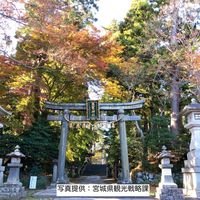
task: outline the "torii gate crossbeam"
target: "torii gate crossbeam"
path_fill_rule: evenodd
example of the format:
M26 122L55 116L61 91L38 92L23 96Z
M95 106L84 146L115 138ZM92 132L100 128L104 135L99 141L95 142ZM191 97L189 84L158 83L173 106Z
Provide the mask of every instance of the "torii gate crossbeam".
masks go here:
M97 121L109 121L107 122L117 121L119 125L120 143L121 154L122 174L122 178L121 183L129 183L131 182L129 170L128 150L127 143L126 130L126 126L125 121L136 121L140 120L140 116L133 115L129 116L124 114L127 109L128 111L137 109L142 107L144 103L144 99L139 101L137 101L126 103L99 103L99 111L117 111L117 115L110 116L100 115L98 119L94 119ZM68 177L65 174L65 166L66 154L67 140L69 125L69 121L86 121L88 120L86 116L79 116L71 115L69 111L86 111L87 107L86 103L59 103L45 102L45 108L53 110L63 110L63 114L55 115L49 115L48 118L49 121L61 121L62 123L60 141L59 147L58 164L58 174L57 183L69 183Z

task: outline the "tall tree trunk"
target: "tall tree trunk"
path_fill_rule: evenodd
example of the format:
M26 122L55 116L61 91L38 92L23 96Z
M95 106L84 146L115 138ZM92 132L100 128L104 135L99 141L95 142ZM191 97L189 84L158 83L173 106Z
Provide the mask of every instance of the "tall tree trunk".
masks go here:
M170 95L171 101L171 122L170 124L171 130L176 136L179 132L180 122L179 118L179 114L180 96L180 87L179 78L180 74L179 69L177 66L175 66L172 75L172 82Z
M40 114L41 110L41 94L42 76L42 72L41 67L45 64L47 56L46 54L38 54L37 57L35 64L35 70L33 74L34 78L34 83L32 88L33 106L33 116L35 120L37 120Z
M40 103L41 99L40 100L41 94L41 82L42 76L40 70L35 70L34 73L34 81L32 89L32 96L33 114L34 119L37 120L41 109L40 107Z
M180 74L180 70L179 68L175 63L173 67L172 65L172 78L170 95L171 101L171 122L170 124L171 130L176 136L179 132L179 115L180 97L180 86L179 82ZM178 3L176 0L174 1L173 14L173 22L171 34L171 44L172 50L175 50L177 47L177 37L178 11Z

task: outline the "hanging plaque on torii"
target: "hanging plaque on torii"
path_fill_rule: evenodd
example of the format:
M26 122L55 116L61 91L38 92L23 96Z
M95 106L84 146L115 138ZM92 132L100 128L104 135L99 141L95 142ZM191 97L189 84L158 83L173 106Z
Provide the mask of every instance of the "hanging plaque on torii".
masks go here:
M87 119L90 120L98 120L100 117L99 102L98 100L92 100L88 99L86 102L86 111Z
M83 122L96 121L96 123L107 122L114 123L118 123L120 138L121 158L122 172L122 176L121 183L131 183L129 168L128 151L126 133L126 126L125 121L138 121L141 119L140 116L134 115L127 115L123 112L133 110L141 108L144 104L144 100L137 101L125 103L101 103L97 100L87 100L86 103L59 103L45 102L46 109L63 111L63 113L58 115L48 115L48 121L61 121L62 124L59 148L58 163L58 174L57 183L69 183L68 177L65 173L65 168L66 152L68 131L70 123L79 123ZM83 116L79 116L71 114L70 111L84 111L86 114ZM115 115L110 116L103 114L101 114L106 111L118 111Z

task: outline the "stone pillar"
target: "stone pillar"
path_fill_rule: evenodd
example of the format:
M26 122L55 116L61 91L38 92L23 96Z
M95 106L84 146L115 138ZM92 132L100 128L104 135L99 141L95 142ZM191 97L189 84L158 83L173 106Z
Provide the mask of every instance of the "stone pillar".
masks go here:
M50 184L49 188L55 188L56 186L58 175L58 161L59 160L55 159L53 161L53 168L52 177L51 186Z
M4 185L3 184L3 179L5 168L6 167L2 166L3 162L3 159L0 158L0 186Z
M129 168L128 150L127 142L126 129L126 125L124 120L123 119L124 115L124 111L125 110L122 109L118 110L119 130L120 138L121 158L122 172L122 176L120 182L121 183L131 183Z
M16 199L14 200L20 199L26 195L25 190L20 181L19 176L20 172L20 168L24 165L21 164L21 158L26 156L23 156L25 155L21 153L19 149L20 147L17 145L15 148L14 152L7 154L7 157L10 157L12 162L8 163L9 173L7 180L7 182L3 184L4 185L0 187L0 199L7 199L11 200L12 199Z
M58 163L58 176L57 183L63 184L65 183L69 183L69 180L67 174L66 175L65 170L66 152L67 143L68 129L68 123L67 119L69 119L69 112L68 110L64 110L64 114L62 122L61 132L59 148Z
M52 179L52 183L56 183L57 181L58 165L58 160L54 159L56 160L53 160L53 170Z
M198 103L194 100L193 99L190 105L184 107L183 111L180 113L184 116L186 116L187 121L184 127L190 130L191 135L190 148L189 146L190 151L187 154L187 160L184 161L184 168L182 168L183 176L183 184L184 190L183 190L185 195L192 198L200 198L200 104Z
M172 176L172 172L171 170L173 166L174 165L170 164L170 158L175 157L172 155L171 154L169 150L168 152L165 146L162 147L162 152L158 155L158 159L161 159L161 163L159 166L159 167L161 170L161 180L158 187L156 189L156 198L158 198L160 200L180 200L184 199L183 195L182 190L177 188L177 184L175 184Z

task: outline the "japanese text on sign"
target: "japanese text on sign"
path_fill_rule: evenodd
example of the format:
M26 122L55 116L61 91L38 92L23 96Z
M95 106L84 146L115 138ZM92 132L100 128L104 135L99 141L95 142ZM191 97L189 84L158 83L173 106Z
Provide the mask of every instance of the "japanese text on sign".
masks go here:
M150 190L150 186L147 184L57 184L57 196L127 196L129 197L134 196L149 196Z

